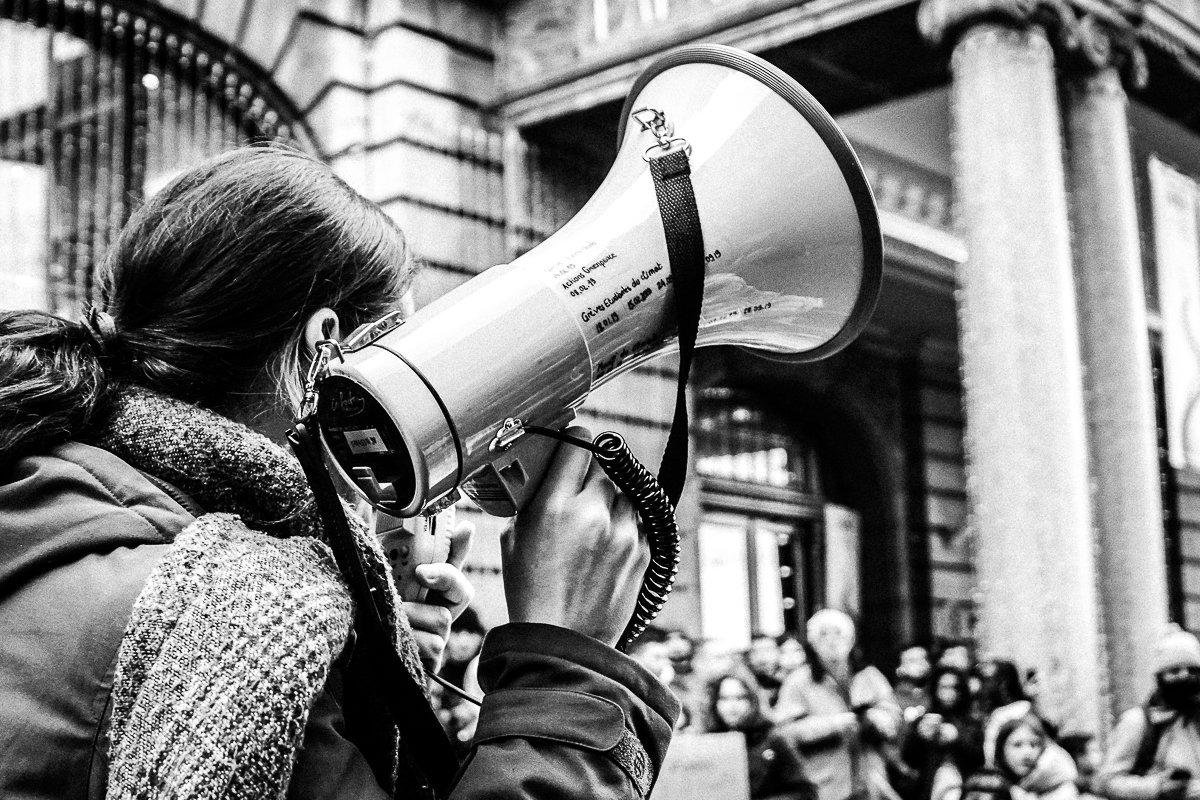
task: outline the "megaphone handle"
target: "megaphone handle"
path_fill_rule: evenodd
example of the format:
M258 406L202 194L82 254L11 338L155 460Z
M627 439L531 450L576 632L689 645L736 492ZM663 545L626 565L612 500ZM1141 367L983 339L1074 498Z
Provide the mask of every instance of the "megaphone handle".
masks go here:
M603 432L590 442L550 428L530 425L523 427L525 431L581 447L590 451L610 479L630 500L641 520L641 529L647 536L651 559L643 578L634 612L616 646L623 653L640 635L661 610L676 578L680 556L680 536L673 506L657 479L639 462L620 435L610 431Z

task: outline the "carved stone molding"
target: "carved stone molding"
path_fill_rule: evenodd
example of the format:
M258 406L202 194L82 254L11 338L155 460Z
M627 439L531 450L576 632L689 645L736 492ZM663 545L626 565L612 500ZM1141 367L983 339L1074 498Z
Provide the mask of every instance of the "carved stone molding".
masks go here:
M935 46L952 45L970 26L990 22L1020 28L1036 25L1046 29L1055 48L1059 65L1069 71L1095 71L1116 67L1131 88L1142 89L1149 80L1146 55L1138 39L1137 22L1137 5L1076 4L1067 0L923 0L918 10L918 25L925 38Z
M1017 26L1029 25L1042 0L922 0L918 12L918 25L922 34L932 45L939 46L952 42L970 25L988 21L1001 22Z

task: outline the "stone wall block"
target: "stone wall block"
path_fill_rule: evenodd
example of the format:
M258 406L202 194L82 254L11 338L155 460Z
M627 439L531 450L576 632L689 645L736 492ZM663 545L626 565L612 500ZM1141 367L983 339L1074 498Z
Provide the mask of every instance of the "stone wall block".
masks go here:
M439 92L462 96L480 104L487 102L493 94L491 63L418 33L399 27L391 27L375 35L371 50L371 81L373 86L384 86L397 81L407 82Z
M370 151L370 158L372 165L374 198L381 201L391 197L404 196L452 209L458 209L473 215L502 219L502 209L493 207L484 191L463 178L470 173L470 166L454 155L437 152L403 142L397 142Z
M415 253L420 257L433 262L452 265L477 272L505 261L503 252L495 252L497 238L493 226L483 222L421 205L402 201L383 202L383 209L394 218L408 236Z
M417 309L425 306L466 282L471 277L461 273L440 268L436 266L425 265L419 271L413 283L411 291L414 304Z
M466 107L450 99L436 96L401 83L373 90L367 100L371 131L366 145L385 143L401 137L451 151L457 147L461 127L480 128L485 125L485 114Z
M328 19L340 25L357 29L368 29L367 18L368 8L376 4L374 0L298 0L304 10Z
M362 89L366 84L366 65L364 37L360 34L310 19L300 19L294 36L285 49L273 76L281 87L302 110L307 110L331 84L338 83Z
M307 115L307 120L328 154L339 154L362 145L367 136L368 126L368 99L366 94L356 88L336 85L330 87L323 93Z
M302 0L254 0L249 7L249 15L246 26L238 45L242 50L253 57L260 64L269 67L277 63L279 57L293 29Z
M379 31L394 25L403 24L432 31L453 40L460 41L480 49L492 51L495 47L498 30L498 15L488 9L485 4L466 2L462 0L370 0L367 12L367 25L370 30Z

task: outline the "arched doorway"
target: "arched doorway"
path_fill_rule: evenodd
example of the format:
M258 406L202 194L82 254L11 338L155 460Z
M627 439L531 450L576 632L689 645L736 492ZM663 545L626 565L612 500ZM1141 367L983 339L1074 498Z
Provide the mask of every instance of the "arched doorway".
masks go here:
M39 307L70 316L93 298L92 271L136 204L193 162L249 141L280 140L311 151L313 142L298 113L253 64L193 24L155 6L32 0L0 2L0 307Z
M806 620L815 610L833 604L853 613L858 612L858 540L854 511L829 504L824 496L816 452L809 441L784 418L747 392L722 385L699 389L696 396L696 472L701 484L701 512L697 531L700 577L701 630L703 637L740 648L756 635L802 634Z

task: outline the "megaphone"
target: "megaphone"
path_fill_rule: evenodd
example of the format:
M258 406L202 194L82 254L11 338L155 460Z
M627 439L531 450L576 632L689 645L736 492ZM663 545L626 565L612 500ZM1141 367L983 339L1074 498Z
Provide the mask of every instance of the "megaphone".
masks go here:
M705 276L696 346L735 345L760 356L790 362L809 362L839 351L862 330L874 308L882 275L882 238L872 194L854 152L832 119L809 93L778 69L747 53L715 44L677 48L651 65L636 81L623 108L616 161L594 196L560 231L510 264L487 270L403 321L397 313L362 327L343 343L321 386L316 416L323 444L339 470L376 507L396 517L434 512L461 489L489 514L514 515L537 486L554 443L530 436L509 447L504 439L514 422L553 428L565 426L592 390L637 365L677 347L678 333L664 225L648 164L655 148L686 148L703 239Z

